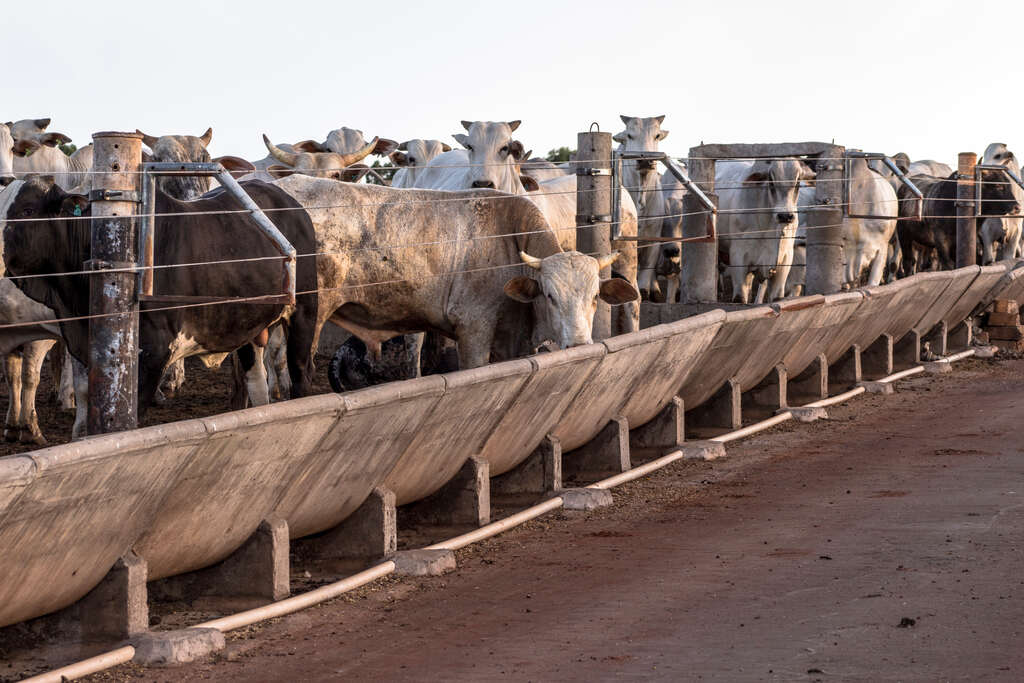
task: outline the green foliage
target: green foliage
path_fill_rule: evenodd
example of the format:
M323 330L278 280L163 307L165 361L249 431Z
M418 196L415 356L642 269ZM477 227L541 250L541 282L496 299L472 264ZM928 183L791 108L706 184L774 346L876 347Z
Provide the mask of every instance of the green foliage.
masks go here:
M570 157L576 153L576 150L564 146L559 148L550 150L546 157L547 160L555 163L566 162L570 161Z
M379 159L374 161L371 167L376 172L389 183L390 183L398 169L396 166L389 161L382 163ZM372 174L367 174L367 182L373 184L380 184L379 180Z
M63 152L68 156L74 154L77 149L76 145L72 143L65 143L59 145L59 149Z

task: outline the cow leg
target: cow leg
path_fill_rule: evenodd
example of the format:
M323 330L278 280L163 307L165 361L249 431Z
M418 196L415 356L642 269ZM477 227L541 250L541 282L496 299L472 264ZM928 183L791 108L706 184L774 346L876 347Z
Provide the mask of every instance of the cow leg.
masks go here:
M22 374L22 357L19 350L6 355L4 366L8 384L9 396L9 402L4 432L4 440L13 442L18 440L20 430L17 423L21 412Z
M289 375L287 355L287 343L284 325L277 325L272 329L267 346L267 355L272 366L267 371L273 375L272 383L276 386L278 399L287 399L291 392L291 379Z
M244 373L246 389L250 404L254 406L267 405L269 401L269 396L266 372L263 358L264 354L264 348L251 343L237 349L236 358L241 362L241 369Z
M754 304L763 304L765 300L765 295L768 290L769 286L769 279L761 279L758 283L757 293L754 299Z
M63 342L59 342L57 347L51 354L55 365L60 368L58 385L57 399L60 409L64 411L74 411L76 407L76 401L72 358Z
M18 420L19 428L19 442L45 446L47 442L39 427L37 413L35 406L38 386L40 382L41 369L47 355L57 341L51 340L34 341L23 346L21 413Z
M755 274L752 272L743 273L742 268L737 268L737 273L743 276L740 278L733 277L733 283L741 283L739 289L739 301L744 304L750 303L751 299L751 293L755 279ZM734 299L736 298L734 291Z
M300 301L288 322L288 327L285 332L287 340L286 345L288 370L291 380L290 398L299 398L310 394L312 376L314 369L313 364L315 350L314 343L317 337L316 323L317 311L315 295L304 295L304 300Z
M86 367L76 359L70 356L71 362L72 374L75 398L75 419L72 429L72 439L78 439L87 436L88 404L88 375Z
M791 266L783 265L776 268L776 273L767 281L770 285L768 293L768 301L775 301L785 297L785 291Z
M184 359L178 359L168 368L163 377L158 391L158 395L162 394L163 398L173 398L177 392L185 382L185 368Z
M457 324L456 329L460 367L464 370L482 366L488 364L490 357L490 353L495 331L493 327L489 330L478 324L463 325Z
M867 283L867 286L872 286L880 284L882 279L884 270L886 263L885 256L881 250L878 250L875 255L870 264L870 270Z

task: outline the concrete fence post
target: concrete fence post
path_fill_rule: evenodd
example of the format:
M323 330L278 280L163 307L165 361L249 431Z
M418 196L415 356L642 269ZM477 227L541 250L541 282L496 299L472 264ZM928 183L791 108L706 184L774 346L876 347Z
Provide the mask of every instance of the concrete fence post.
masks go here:
M136 273L107 271L133 268L136 262L135 221L139 200L142 135L134 133L102 132L94 135L94 164L93 189L90 193L91 207L91 252L85 269L96 272L90 276L90 315L102 316L89 319L89 390L88 433L96 434L137 428L138 344L138 311L136 293Z
M576 164L577 183L576 248L581 253L595 255L605 255L611 252L612 178L611 174L612 138L609 132L582 132L578 134L577 159L582 160ZM601 341L611 336L611 309L609 304L599 300L597 310L594 317L593 334L594 341ZM611 278L611 266L601 270L601 279Z
M806 238L806 294L831 294L841 290L844 283L843 223L844 209L843 205L844 165L845 147L832 145L820 157L816 169L815 192L815 206L811 213Z
M716 230L715 237L703 241L683 242L681 257L681 270L683 281L681 285L681 302L686 303L717 302L718 298L718 244ZM684 238L708 237L709 227L714 219L696 197L687 192L683 200L682 234ZM690 148L687 167L690 177L717 206L717 198L714 194L716 161L705 157L702 147Z
M975 195L975 187L974 174L978 156L974 153L967 152L958 154L958 162L956 214L956 268L977 265L977 241L975 209L974 203Z

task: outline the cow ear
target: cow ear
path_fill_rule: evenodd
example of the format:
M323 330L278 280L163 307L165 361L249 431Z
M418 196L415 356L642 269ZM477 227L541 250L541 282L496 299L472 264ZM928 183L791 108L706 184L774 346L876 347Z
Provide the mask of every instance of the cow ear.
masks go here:
M23 139L15 142L13 148L13 152L16 156L23 157L29 156L33 152L40 148L41 144L37 141L33 139Z
M59 144L71 143L71 138L61 133L47 133L39 137L39 141L44 145L50 147L55 147Z
M508 145L510 154L518 161L522 161L528 157L528 152L526 152L521 142L517 140L513 140Z
M208 128L203 135L199 137L200 142L202 143L203 147L208 147L212 139L213 134L212 127L208 127Z
M256 171L256 167L249 161L235 156L223 156L212 159L212 161L219 164L236 177Z
M41 130L45 130L49 126L51 122L51 118L42 118L40 119L35 119L33 122L35 126Z
M404 152L398 151L394 151L389 155L389 159L397 166L405 166L409 165L408 159L408 155Z
M618 277L602 280L600 284L599 294L602 300L611 305L621 305L640 298L639 293L633 285L626 280Z
M89 202L86 196L78 194L71 194L64 197L61 203L60 216L81 216L85 214L89 207Z
M466 147L469 139L465 134L457 133L452 136L458 143L464 147Z
M293 151L297 152L314 153L319 153L327 151L322 144L312 140L306 140L293 144L292 146Z
M513 132L518 129L518 128L521 124L521 120L515 120L507 122L507 124Z
M655 120L659 125L659 126L664 123L665 115L660 115L652 118L656 119Z
M804 181L810 182L815 180L816 174L814 170L808 165L806 163L800 162L801 170L799 180Z
M540 294L540 287L536 280L526 276L518 276L507 281L504 286L504 291L507 296L517 301L524 303L529 303Z
M398 143L392 139L379 138L377 143L371 153L375 155L387 156L397 149Z
M520 175L520 179L522 184L524 188L527 192L532 192L537 191L540 189L538 181L532 177L527 175Z
M626 131L624 131L613 135L613 141L623 144L627 141L627 135Z
M660 130L656 137L656 139L660 141L664 139L668 136L670 131L662 129L663 130Z
M285 178L295 173L295 169L293 168L281 165L271 165L266 170L273 178Z
M348 167L343 170L341 180L345 182L356 183L370 171L369 167L363 164L355 164Z
M623 124L628 126L630 122L634 117L633 117L626 115L621 115L620 113L620 118Z

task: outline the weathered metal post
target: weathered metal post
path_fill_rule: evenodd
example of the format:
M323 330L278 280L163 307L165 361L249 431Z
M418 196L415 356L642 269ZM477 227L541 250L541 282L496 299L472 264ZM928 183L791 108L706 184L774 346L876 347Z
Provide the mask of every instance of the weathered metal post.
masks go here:
M96 271L90 278L90 315L97 316L89 320L89 394L88 433L97 434L137 428L138 344L138 313L136 293L137 275L130 271L136 264L135 215L140 199L139 193L142 135L134 133L102 132L94 135L93 189L90 193L91 207L91 259L85 264L88 270ZM104 272L121 269L126 272Z
M605 255L611 252L610 224L612 209L612 182L611 169L612 135L605 132L582 132L578 134L577 159L584 160L576 165L577 176L576 247L579 252L592 255ZM598 341L611 337L611 310L608 304L600 300L594 317L593 340ZM601 279L611 278L611 267L601 270Z
M830 294L842 290L845 277L843 239L843 196L845 147L832 145L826 148L819 159L816 170L815 191L815 206L810 215L806 240L806 294Z
M681 257L681 302L686 303L716 302L718 298L718 247L717 232L714 228L716 216L705 207L693 193L688 193L683 197L682 237L691 239L705 237L700 241L683 242ZM714 190L716 163L714 159L707 158L703 147L690 148L687 168L689 176L717 207L718 203Z
M969 152L958 154L958 164L956 214L956 264L958 268L977 264L977 244L975 194L975 167L977 163L977 154Z

